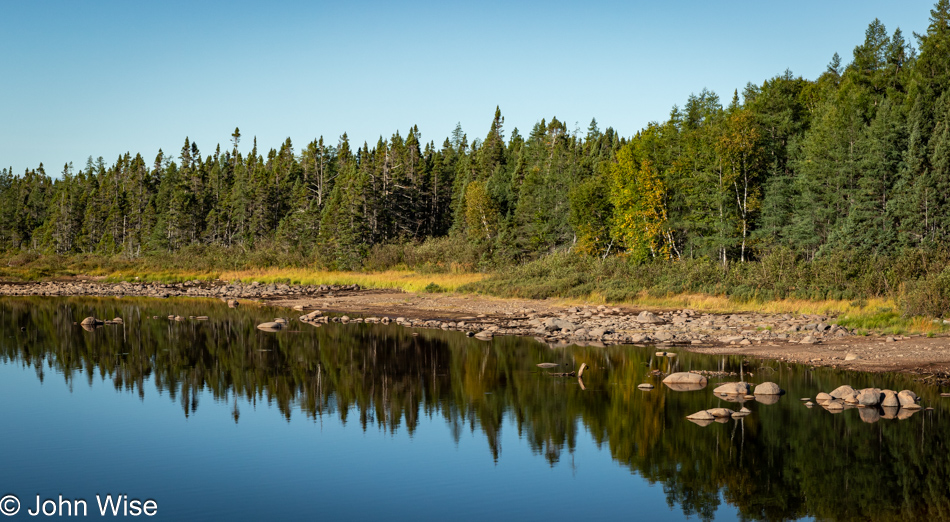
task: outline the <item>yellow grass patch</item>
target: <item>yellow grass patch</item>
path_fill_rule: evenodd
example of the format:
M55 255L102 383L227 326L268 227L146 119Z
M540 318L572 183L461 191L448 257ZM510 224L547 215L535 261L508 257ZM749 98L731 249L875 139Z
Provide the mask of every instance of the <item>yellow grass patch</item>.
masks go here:
M628 301L609 303L615 305L625 305L639 308L672 309L686 309L714 313L726 313L749 312L802 314L836 315L868 311L891 310L897 307L893 301L882 299L872 299L860 301L784 299L761 302L751 301L737 301L725 296L718 296L706 294L683 294L659 297L650 295L646 292L641 292L636 299ZM587 303L592 304L608 304L602 294L595 292L586 299L566 299L558 301L567 304Z
M348 285L357 284L363 287L383 289L390 288L413 292L423 291L430 285L437 285L440 291L454 291L463 285L481 280L485 275L472 273L445 273L423 274L411 271L388 271L364 273L356 272L335 272L301 269L259 269L222 272L218 277L222 280L231 281L312 285Z

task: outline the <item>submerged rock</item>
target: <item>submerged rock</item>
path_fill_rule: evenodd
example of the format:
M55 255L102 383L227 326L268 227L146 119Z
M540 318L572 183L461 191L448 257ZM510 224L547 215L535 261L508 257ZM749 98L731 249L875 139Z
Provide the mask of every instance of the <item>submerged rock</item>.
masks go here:
M734 412L733 410L726 408L710 408L712 409L705 410L714 417L718 418L727 417L731 417Z
M702 410L697 412L686 417L687 419L695 421L713 421L716 417L707 410Z
M714 389L714 393L720 394L743 395L749 393L749 384L745 382L735 382L733 383L724 383Z
M844 411L844 402L838 399L827 402L823 405L827 410L832 411Z
M671 390L681 392L697 391L701 390L705 388L705 383L701 384L695 383L668 383L664 382L664 385Z
M718 398L730 402L740 403L744 403L749 400L752 400L747 396L743 395L735 394L713 393Z
M741 418L749 415L753 412L747 408L743 407L738 411L732 413L732 417L735 418Z

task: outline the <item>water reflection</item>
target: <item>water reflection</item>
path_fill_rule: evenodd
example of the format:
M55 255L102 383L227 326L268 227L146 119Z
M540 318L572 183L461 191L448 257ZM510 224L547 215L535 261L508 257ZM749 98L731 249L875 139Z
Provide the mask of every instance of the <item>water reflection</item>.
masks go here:
M262 400L275 405L289 421L293 415L358 423L365 430L372 426L393 432L403 427L413 434L427 418L443 418L457 442L465 431L482 434L490 459L502 460L501 429L506 419L513 418L522 440L553 467L574 453L579 437L590 437L618 463L661 487L668 503L685 515L711 521L722 500L737 507L743 520L787 520L811 516L823 520L950 520L950 465L944 407L936 392L901 376L846 374L828 370L680 353L675 359L655 357L651 350L628 347L554 348L530 340L502 338L487 343L452 332L418 331L383 325L329 325L317 328L294 322L289 329L274 333L257 331L254 325L274 317L274 310L252 308L228 309L224 304L205 301L94 300L25 298L0 302L0 360L34 368L38 379L61 378L71 385L107 378L117 389L144 396L157 391L178 402L185 418L198 411L203 390L231 406L234 423L242 422L238 397L252 405ZM774 380L790 393L769 403L740 400L753 414L700 427L684 418L697 410L737 405L705 389L693 390L662 386L654 369L668 371L698 369L752 372L752 381ZM902 419L898 412L867 410L832 412L806 407L797 399L844 384L914 390L937 409ZM87 316L123 318L123 322L86 331L75 324ZM583 379L552 376L537 363L556 362L560 373L587 364ZM637 389L645 381L656 385L651 391ZM206 322L186 318L201 315L211 316ZM735 379L710 377L710 384ZM168 320L168 314L183 316L183 321Z

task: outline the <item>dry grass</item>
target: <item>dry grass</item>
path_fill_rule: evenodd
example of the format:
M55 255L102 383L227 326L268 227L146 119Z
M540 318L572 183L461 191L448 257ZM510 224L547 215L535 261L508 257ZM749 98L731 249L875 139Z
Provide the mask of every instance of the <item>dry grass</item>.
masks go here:
M327 284L346 285L357 284L363 287L382 289L392 288L412 292L433 291L456 291L460 286L481 280L484 276L480 274L466 273L444 273L422 274L411 271L351 272L335 272L298 269L260 269L222 272L218 277L223 280L230 281L316 285Z
M663 309L690 309L698 311L714 313L727 313L750 312L804 314L835 315L864 313L869 310L893 309L897 306L893 301L882 299L874 299L859 301L786 299L767 301L744 301L732 299L726 296L719 296L704 294L684 294L661 297L651 296L646 292L641 292L636 299L609 303L616 305L625 305L640 308ZM600 294L594 291L588 299L568 299L561 302L574 304L579 303L607 304L607 300Z
M609 304L630 306L635 308L675 310L688 309L711 313L758 313L799 315L806 314L835 317L838 324L854 329L863 335L871 333L881 335L921 334L930 335L947 332L950 328L941 321L921 316L905 317L897 311L898 307L894 300L876 299L854 301L785 299L761 302L732 300L727 297L698 294L687 294L662 297L651 297L644 291L637 299ZM557 300L560 303L573 305L580 304L608 304L602 296L595 293L588 300L576 299Z

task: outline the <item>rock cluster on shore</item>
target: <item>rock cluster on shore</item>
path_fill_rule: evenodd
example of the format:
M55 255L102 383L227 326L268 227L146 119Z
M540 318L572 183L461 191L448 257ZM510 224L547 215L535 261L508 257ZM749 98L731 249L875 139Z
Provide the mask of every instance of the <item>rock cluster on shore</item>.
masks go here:
M500 335L533 336L549 344L566 343L594 346L616 344L760 344L764 342L793 342L814 343L831 336L838 337L851 335L847 329L821 322L827 319L810 316L768 316L760 314L727 315L701 314L688 310L655 314L646 310L638 314L623 313L619 308L601 307L571 307L555 315L545 315L533 312L492 317L472 316L450 321L399 317L392 320L395 324L410 327L465 331L477 338L487 340ZM365 322L383 321L378 318L366 318Z
M0 295L7 296L135 296L164 298L180 296L243 299L300 296L333 296L334 293L360 291L359 285L300 285L249 283L193 280L181 283L156 283L122 282L118 283L74 282L0 283Z

